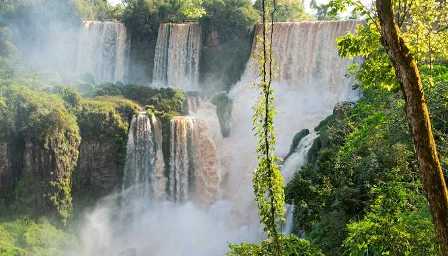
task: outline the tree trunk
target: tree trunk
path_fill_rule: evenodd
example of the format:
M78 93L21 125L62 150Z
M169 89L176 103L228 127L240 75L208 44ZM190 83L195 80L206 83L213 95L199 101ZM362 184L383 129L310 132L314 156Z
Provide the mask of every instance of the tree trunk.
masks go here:
M429 113L423 91L423 87L418 68L409 50L403 40L399 35L398 28L394 21L391 0L376 0L376 6L381 27L382 44L386 49L400 83L406 102L406 113L410 126L419 165L420 173L424 189L426 193L436 230L437 237L440 243L441 255L448 256L448 193L444 174L440 163L432 130Z

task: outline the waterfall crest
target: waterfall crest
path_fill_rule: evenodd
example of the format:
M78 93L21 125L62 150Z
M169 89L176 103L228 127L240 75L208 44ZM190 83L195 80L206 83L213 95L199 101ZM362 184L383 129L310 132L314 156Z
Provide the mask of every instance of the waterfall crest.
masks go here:
M76 73L80 75L89 74L93 75L96 82L111 82L124 81L127 71L129 52L129 41L127 35L126 27L122 23L109 21L83 21L78 42L78 50L76 66Z
M153 79L153 84L164 87L174 87L183 89L187 91L197 90L199 78L199 64L201 44L201 26L197 23L187 23L181 24L163 23L160 24L156 46L154 62Z

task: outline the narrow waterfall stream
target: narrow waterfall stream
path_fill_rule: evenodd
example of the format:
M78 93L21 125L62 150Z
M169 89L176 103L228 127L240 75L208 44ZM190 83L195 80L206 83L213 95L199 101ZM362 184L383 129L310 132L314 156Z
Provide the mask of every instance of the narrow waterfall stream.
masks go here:
M286 183L288 183L293 177L296 171L300 169L305 163L306 165L307 157L308 153L314 141L318 136L318 134L313 132L307 135L301 139L293 153L286 159L282 166L282 172Z

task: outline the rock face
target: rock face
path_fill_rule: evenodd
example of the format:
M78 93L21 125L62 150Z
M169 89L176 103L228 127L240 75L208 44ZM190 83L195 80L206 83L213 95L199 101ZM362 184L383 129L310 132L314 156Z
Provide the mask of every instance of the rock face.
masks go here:
M25 138L23 157L23 166L21 178L18 184L18 189L17 194L20 202L28 207L36 214L54 214L62 220L66 220L70 214L72 209L71 194L71 188L72 174L78 158L79 137L68 132L65 134L54 134L54 136L43 141L35 138Z
M196 165L195 169L195 197L200 203L207 204L211 204L217 197L219 191L219 187L221 179L217 164L218 162L216 146L213 140L208 136L206 122L197 122L197 125L193 131L192 138L193 145L196 145L193 152L194 161Z
M104 196L118 189L121 182L123 164L123 160L120 159L120 149L113 141L105 142L90 140L83 140L80 147L80 156L75 174L74 187L74 194L79 196L79 193L86 193L95 198Z
M344 101L336 104L333 110L333 115L335 115L335 118L338 119L342 119L347 113L349 111L353 108L355 104L352 102Z
M231 130L232 111L233 107L233 102L231 98L225 93L220 93L213 98L212 101L213 104L216 105L216 110L220 125L221 131L223 137L226 137L230 136Z

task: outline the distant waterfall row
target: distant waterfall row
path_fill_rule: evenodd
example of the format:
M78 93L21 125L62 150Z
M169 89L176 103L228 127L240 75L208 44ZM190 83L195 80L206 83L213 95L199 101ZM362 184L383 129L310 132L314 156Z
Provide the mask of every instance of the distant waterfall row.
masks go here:
M153 79L153 83L160 86L181 88L187 91L198 90L199 74L199 62L201 47L201 26L197 23L189 23L181 24L165 23L160 24L156 46L154 62Z
M81 28L78 46L78 50L76 65L76 73L79 75L91 74L96 82L111 82L124 81L128 68L130 44L127 35L126 27L121 23L108 21L104 22L98 21L84 21Z
M170 131L162 131L160 122L143 111L135 116L132 121L129 133L127 149L127 157L123 180L123 189L132 188L130 192L132 198L146 198L150 200L168 200L176 202L194 201L205 204L212 203L216 199L219 189L220 179L215 142L208 136L207 126L205 122L189 116L176 116L170 122ZM169 133L169 148L169 152L163 153L163 132Z

